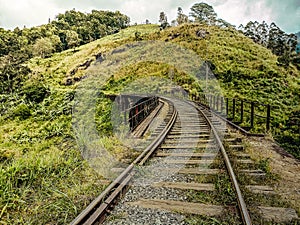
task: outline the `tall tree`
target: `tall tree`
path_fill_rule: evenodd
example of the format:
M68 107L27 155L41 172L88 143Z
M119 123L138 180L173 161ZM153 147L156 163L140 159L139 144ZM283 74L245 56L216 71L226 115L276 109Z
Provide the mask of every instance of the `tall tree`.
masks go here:
M68 44L68 46L71 50L72 47L75 51L75 48L79 45L80 41L79 36L76 32L71 30L72 31L67 31L66 34L66 40Z
M269 25L264 21L260 24L256 21L255 22L249 21L245 27L241 25L239 28L244 34L250 38L255 42L271 50L274 54L278 56L278 62L283 66L287 67L291 61L298 69L299 65L299 58L296 53L297 45L297 36L294 34L288 34L281 30L274 22Z
M188 16L184 14L182 8L180 7L178 7L177 14L177 18L176 20L178 25L185 23L189 22L188 21Z
M259 23L256 20L255 22L251 21L249 22L248 22L244 28L244 34L253 40L253 41L257 43L259 39L259 36L257 32L257 27Z
M191 8L190 16L194 18L195 22L205 23L209 25L214 25L216 21L217 17L217 15L214 10L213 7L207 4L208 3L203 3L198 3L194 4Z
M269 28L268 24L264 21L262 23L257 26L256 31L258 35L259 39L258 37L258 43L265 47L267 47L268 43L269 32Z
M296 34L289 34L287 37L286 44L289 52L294 52L296 51L298 42Z
M52 43L50 38L41 38L37 40L33 47L33 54L36 56L41 56L39 57L44 58L50 55L55 49L55 48Z
M160 29L164 29L169 26L167 19L167 17L165 13L164 12L160 12L159 21L161 23L160 27L162 28Z
M269 33L269 38L268 45L267 47L272 50L273 53L279 56L281 56L284 54L286 46L285 45L286 34L274 23L271 23Z
M299 53L300 53L300 32L299 32L295 34L297 37L297 43L298 41L296 48L296 52Z

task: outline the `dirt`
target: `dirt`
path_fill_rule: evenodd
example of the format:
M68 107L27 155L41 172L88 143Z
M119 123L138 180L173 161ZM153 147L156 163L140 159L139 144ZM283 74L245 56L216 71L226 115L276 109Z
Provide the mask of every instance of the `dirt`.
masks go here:
M244 139L246 146L246 152L250 154L251 158L256 161L263 160L269 158L270 164L271 172L279 176L279 178L274 187L276 192L286 201L290 203L291 207L295 209L300 216L300 160L295 159L292 155L289 154L275 142L271 138L265 137L260 138L254 137L249 137Z

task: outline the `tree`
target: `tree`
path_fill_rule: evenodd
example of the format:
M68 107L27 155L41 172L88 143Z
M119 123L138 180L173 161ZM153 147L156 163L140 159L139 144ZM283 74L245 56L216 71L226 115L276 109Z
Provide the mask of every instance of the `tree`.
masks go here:
M159 21L161 23L160 27L162 28L160 29L164 29L168 27L170 25L168 23L166 14L164 12L160 12Z
M26 65L28 60L34 55L36 56L45 57L49 56L54 52L59 52L71 48L75 48L80 44L84 44L104 36L108 34L115 33L128 26L130 21L128 17L118 11L114 12L93 10L92 13L82 13L74 10L70 10L63 14L59 14L53 21L49 21L48 24L30 28L16 28L12 31L0 28L0 92L3 93L15 92L22 87L23 83L28 77L30 70Z
M185 23L189 22L188 21L188 16L184 14L182 8L180 7L178 7L177 14L177 18L176 20L178 25Z
M217 19L217 15L214 10L213 7L207 4L202 2L203 3L198 3L194 4L191 8L190 16L194 18L195 22L205 23L209 25L215 25L216 19Z
M269 28L268 24L264 21L262 23L257 26L256 31L259 37L259 39L258 43L265 47L267 47L268 43L269 32Z
M67 31L66 34L66 39L68 46L69 49L73 48L75 51L75 48L79 45L80 41L78 34L74 31L70 30L72 31Z
M297 37L297 42L296 51L298 55L300 52L300 32L299 32L295 34Z
M235 26L222 19L217 19L215 25L220 27L223 28L235 28Z
M36 42L33 46L33 54L36 56L41 56L39 57L44 58L50 55L55 49L50 39L51 38L41 38L36 41Z
M56 52L59 52L63 50L62 42L61 41L59 36L57 35L51 35L49 38L54 48L55 53Z
M28 40L29 44L33 44L35 43L37 39L42 38L43 36L41 32L41 29L38 27L34 27L32 28L27 28L23 30L23 34L25 35Z
M11 52L19 50L22 46L19 45L21 44L19 41L20 36L17 35L19 34L9 31L7 31L2 28L0 28L0 57L4 55L10 54L8 53Z
M299 58L296 53L297 45L297 36L294 34L288 34L281 30L274 22L269 25L264 21L260 24L256 21L255 22L249 21L245 27L240 24L239 28L244 34L250 38L255 42L271 50L274 54L278 56L278 63L282 66L287 67L291 61L298 69L299 65Z
M259 39L259 35L257 33L257 27L259 23L257 21L253 22L254 21L249 21L244 28L244 33L247 37L251 38L254 42L258 43Z
M28 59L28 55L24 52L19 51L15 52L11 52L7 55L0 58L0 93L11 93L15 91L22 86L22 82L26 79L28 74L31 70L23 63L27 61Z
M286 43L287 45L288 51L292 53L293 52L295 52L297 48L298 42L296 34L289 34L287 37Z
M267 47L272 50L272 52L276 55L281 56L284 54L286 46L285 45L286 34L273 22L272 24L271 22L269 33L269 38L268 45Z

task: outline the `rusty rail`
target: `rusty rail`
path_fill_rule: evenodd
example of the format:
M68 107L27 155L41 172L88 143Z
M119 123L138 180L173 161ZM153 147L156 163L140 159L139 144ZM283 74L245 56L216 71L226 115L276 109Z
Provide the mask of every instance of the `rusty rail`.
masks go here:
M167 124L162 131L148 147L141 153L139 157L124 170L94 201L71 223L71 225L94 224L102 223L105 219L109 211L115 203L124 193L127 189L130 182L136 171L133 169L137 166L141 166L144 165L146 161L150 158L153 153L159 146L163 141L169 132L176 120L177 116L177 112L173 105L173 112L171 117ZM228 173L235 189L241 214L243 220L243 224L248 225L252 225L251 219L240 189L238 182L235 175L231 164L228 156L220 138L218 132L206 114L206 108L202 108L191 103L190 104L197 108L203 116L209 125L215 137L216 142L220 149L223 156ZM208 109L207 112L211 112Z
M248 225L252 225L252 221L244 199L236 177L228 155L219 136L217 129L214 126L210 120L201 108L197 107L196 107L198 110L203 116L208 123L212 131L217 143L220 148L221 153L224 159L227 171L231 180L236 193L241 215L243 222L243 224Z
M200 93L200 94L190 96L190 99L202 105L230 121L237 126L241 126L244 130L249 131L255 129L261 132L265 133L270 131L271 127L271 118L272 120L271 111L272 107L268 104L265 104L254 101L251 101L239 98L231 98L209 94Z
M140 166L144 164L162 142L165 138L168 133L175 122L177 117L177 111L173 108L173 113L169 121L161 132L149 146L140 154L138 158L127 167L107 188L83 211L71 222L71 225L89 225L98 223L102 223L105 219L109 210L115 202L117 198L121 196L126 190L128 186L128 184L131 180L135 172L134 169L136 166Z

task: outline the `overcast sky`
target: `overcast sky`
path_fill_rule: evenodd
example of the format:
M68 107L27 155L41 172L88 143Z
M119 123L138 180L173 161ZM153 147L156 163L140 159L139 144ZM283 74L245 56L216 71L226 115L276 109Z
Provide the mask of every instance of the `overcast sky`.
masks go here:
M47 23L49 18L52 20L58 14L74 8L83 12L89 12L93 9L102 10L110 10L114 11L118 10L130 17L132 22L143 23L147 18L152 23L158 23L159 12L163 11L167 14L169 22L176 18L177 7L180 6L183 8L185 14L188 14L192 5L203 1L187 0L0 0L0 26L10 30L18 26L21 28L25 25L29 27ZM219 17L235 25L244 24L251 20L261 22L264 20L268 23L275 22L280 28L289 33L300 31L300 0L206 0L205 2L213 6Z

